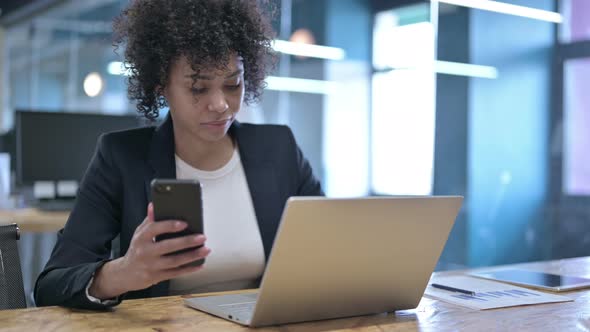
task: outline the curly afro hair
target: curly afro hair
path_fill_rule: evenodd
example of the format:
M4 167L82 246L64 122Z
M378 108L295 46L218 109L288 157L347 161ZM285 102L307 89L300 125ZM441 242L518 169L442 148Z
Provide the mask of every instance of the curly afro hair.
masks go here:
M125 67L130 73L128 79L128 94L131 100L137 100L137 111L148 119L153 120L159 116L159 109L168 105L161 92L168 82L171 65L181 56L185 56L197 74L201 68L212 68L225 69L231 55L236 53L243 58L245 91L244 102L249 104L258 101L265 86L264 79L275 63L275 57L271 44L274 34L271 27L256 0L133 0L130 4L113 22L115 50L121 47L125 48Z

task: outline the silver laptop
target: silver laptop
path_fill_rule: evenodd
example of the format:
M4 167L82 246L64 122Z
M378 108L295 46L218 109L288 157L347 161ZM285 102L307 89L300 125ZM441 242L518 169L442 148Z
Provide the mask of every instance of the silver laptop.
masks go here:
M253 327L381 313L417 307L441 253L461 205L463 197L436 196L431 197L379 197L348 199L334 199L319 197L293 197L288 200L267 266L258 293L208 296L185 299L185 305L237 323Z

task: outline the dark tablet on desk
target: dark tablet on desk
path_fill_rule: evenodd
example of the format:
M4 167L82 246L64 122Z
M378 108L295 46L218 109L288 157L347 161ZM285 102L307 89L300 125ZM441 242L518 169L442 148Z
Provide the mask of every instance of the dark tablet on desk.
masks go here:
M514 269L479 272L470 273L471 275L483 278L506 282L522 286L549 290L554 291L567 291L582 288L590 287L590 279L579 277L552 274L534 271Z

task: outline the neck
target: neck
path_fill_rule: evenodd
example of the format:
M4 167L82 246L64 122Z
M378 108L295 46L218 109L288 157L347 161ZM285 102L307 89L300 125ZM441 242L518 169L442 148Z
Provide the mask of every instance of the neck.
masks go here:
M206 171L210 171L218 169L225 165L231 158L233 154L233 141L228 134L223 139L214 142L204 141L195 135L188 134L175 129L174 131L175 147L175 153L184 161L193 167Z

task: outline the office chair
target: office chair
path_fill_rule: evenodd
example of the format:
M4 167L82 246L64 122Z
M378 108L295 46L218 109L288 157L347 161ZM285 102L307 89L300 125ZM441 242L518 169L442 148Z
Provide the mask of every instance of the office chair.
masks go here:
M19 227L15 224L0 226L0 310L5 309L13 309L26 308L26 303L19 255L16 241L20 239Z

